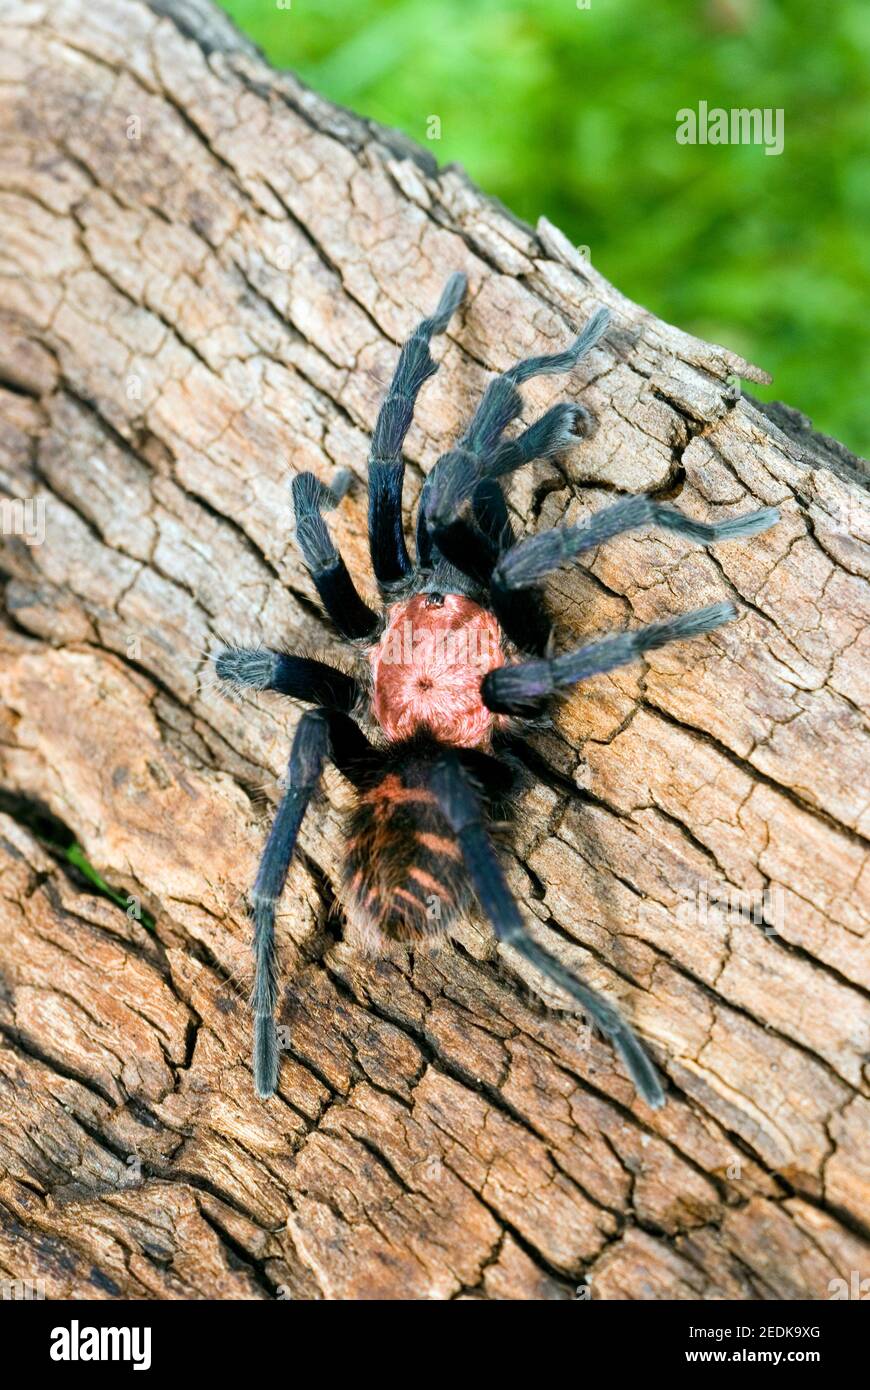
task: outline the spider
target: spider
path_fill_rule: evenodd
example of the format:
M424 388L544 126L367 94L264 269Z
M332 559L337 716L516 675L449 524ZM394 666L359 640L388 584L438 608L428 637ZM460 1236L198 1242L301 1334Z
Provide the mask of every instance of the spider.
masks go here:
M530 461L549 458L588 433L588 413L576 404L559 403L522 431L506 438L505 430L522 412L519 384L535 376L569 370L602 338L610 317L600 308L566 351L525 359L491 381L457 446L440 457L423 484L418 510L415 561L408 556L402 518L403 445L421 386L438 369L429 349L433 335L442 334L467 291L466 277L458 271L449 277L434 314L422 321L404 345L376 422L370 453L368 526L372 564L384 608L379 614L364 602L332 541L322 513L338 505L351 477L343 470L330 488L308 472L292 479L297 542L322 603L339 634L356 648L362 678L308 657L271 649L222 647L215 656L216 674L233 687L276 692L315 706L302 715L293 739L285 785L249 900L253 929L254 1087L265 1100L277 1088L279 1055L275 1018L278 991L274 923L302 820L329 758L353 787L340 894L351 938L368 951L424 941L447 930L474 893L495 934L566 994L615 1046L640 1096L654 1109L665 1103L661 1080L645 1050L613 1004L579 980L531 938L507 883L489 826L505 818L522 764L513 754L523 721L539 721L559 692L670 642L709 632L736 615L731 603L719 603L611 636L557 656L539 582L575 557L629 530L653 524L703 544L756 534L777 522L773 507L712 525L696 521L645 495L628 496L574 524L515 539L500 480ZM375 738L372 742L357 722L361 717Z

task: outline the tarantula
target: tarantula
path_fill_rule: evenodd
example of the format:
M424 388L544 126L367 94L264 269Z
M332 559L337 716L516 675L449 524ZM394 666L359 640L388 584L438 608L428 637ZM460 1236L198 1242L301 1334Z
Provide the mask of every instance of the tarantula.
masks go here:
M356 790L344 853L341 898L350 930L365 948L421 941L447 929L473 890L498 939L510 945L572 998L618 1050L639 1093L652 1108L665 1103L660 1079L646 1052L613 1005L578 980L530 937L509 889L487 825L505 814L519 764L508 753L520 721L540 718L556 693L671 641L705 634L736 615L730 603L718 603L557 655L537 583L579 554L629 530L653 523L703 544L751 535L775 524L776 509L766 509L718 524L706 525L644 495L626 497L578 523L515 540L500 480L527 462L553 456L580 437L587 413L576 404L560 403L512 438L504 432L523 410L518 386L535 375L568 371L601 339L610 317L598 309L568 350L522 361L489 382L476 412L457 446L439 459L422 486L416 530L416 562L408 556L402 520L403 446L421 386L438 369L429 351L432 337L445 331L466 290L466 277L456 272L448 280L434 314L421 322L404 346L376 422L369 461L369 534L372 564L385 612L375 612L363 601L330 537L322 513L338 504L350 478L345 471L330 488L306 472L292 481L298 544L322 603L337 630L365 658L365 681L311 658L273 650L223 647L215 657L217 675L237 688L274 691L316 706L301 717L292 744L285 788L263 853L251 898L254 961L254 1086L262 1099L277 1087L275 914L304 815L329 758ZM379 732L373 744L354 719L367 714Z

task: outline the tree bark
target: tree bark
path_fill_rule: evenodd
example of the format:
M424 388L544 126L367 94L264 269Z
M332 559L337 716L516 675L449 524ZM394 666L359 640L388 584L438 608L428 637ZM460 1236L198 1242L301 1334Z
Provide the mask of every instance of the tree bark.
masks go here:
M4 536L0 866L0 1277L42 1282L48 1297L570 1299L824 1298L868 1264L867 931L867 489L862 465L789 408L761 406L739 390L765 375L727 350L695 340L627 301L544 219L533 231L405 138L333 106L267 64L207 0L1 0L0 445L4 497L44 503L45 537ZM520 802L508 876L539 939L621 1003L668 1077L669 1105L657 1114L642 1105L609 1047L533 991L533 979L476 918L439 949L366 962L348 952L333 905L346 792L335 775L306 823L279 919L285 1049L279 1094L265 1105L254 1099L249 1066L249 928L244 907L298 714L273 696L233 704L203 679L219 636L328 652L335 648L289 533L288 473L349 467L358 479L333 524L349 566L372 594L365 539L367 439L401 342L456 268L469 275L470 299L437 349L442 369L424 390L408 444L410 505L432 461L454 440L490 374L529 353L560 349L597 304L615 316L605 341L573 375L526 387L529 418L566 393L591 408L597 429L555 464L536 464L513 483L511 507L528 531L574 519L622 492L649 490L706 519L775 503L783 518L767 535L706 550L648 531L609 544L549 586L561 642L732 597L741 616L729 627L582 686L530 746L537 781ZM101 896L57 846L73 838L117 897Z

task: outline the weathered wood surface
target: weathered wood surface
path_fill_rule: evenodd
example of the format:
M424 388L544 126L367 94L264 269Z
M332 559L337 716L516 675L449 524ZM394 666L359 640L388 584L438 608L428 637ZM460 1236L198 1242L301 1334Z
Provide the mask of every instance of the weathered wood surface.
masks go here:
M45 544L4 537L0 951L0 1277L40 1280L54 1297L572 1298L589 1283L595 1298L828 1298L832 1279L868 1275L867 940L867 505L859 464L792 412L760 408L733 388L757 369L664 324L624 299L546 222L533 232L400 138L334 108L266 65L204 0L2 2L0 217L0 441L4 497L45 500ZM341 853L339 778L306 827L279 921L287 1044L279 1095L263 1106L253 1098L248 1058L249 931L243 908L297 713L272 698L232 704L202 680L216 635L331 649L289 531L288 471L349 466L359 478L335 525L354 572L369 576L364 535L366 441L401 340L455 267L469 273L471 300L437 349L443 368L425 390L409 441L409 494L456 432L493 368L562 344L596 304L609 304L616 323L572 380L544 379L527 387L530 416L567 389L595 412L595 436L515 481L513 507L529 529L579 515L620 491L651 489L704 518L777 503L783 519L770 534L707 552L650 532L611 544L550 587L564 640L732 596L742 615L730 628L586 685L534 745L541 780L521 801L511 879L540 938L620 1000L669 1077L670 1105L655 1115L638 1102L609 1049L571 1018L543 1008L478 920L441 950L372 963L351 957L329 905ZM95 896L30 830L35 807L50 808L132 910ZM769 896L765 924L703 900L738 890Z

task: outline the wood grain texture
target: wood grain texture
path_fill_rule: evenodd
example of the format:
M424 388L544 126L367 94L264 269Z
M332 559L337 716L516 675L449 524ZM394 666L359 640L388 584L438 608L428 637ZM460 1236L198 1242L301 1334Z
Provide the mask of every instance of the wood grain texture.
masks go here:
M0 0L0 463L3 497L44 501L45 543L3 536L5 618L0 645L0 1277L43 1280L49 1297L570 1299L589 1286L597 1299L827 1299L832 1279L868 1274L868 782L868 504L862 465L786 407L761 407L734 388L764 375L725 349L695 340L627 301L545 220L533 231L404 138L336 108L266 64L206 0ZM567 392L594 412L596 433L557 461L528 469L511 488L515 518L528 530L578 517L620 492L650 489L705 520L775 503L783 519L769 534L707 551L649 531L614 541L549 586L562 641L732 597L741 615L731 627L586 684L532 743L538 781L522 796L508 875L538 938L620 1002L668 1076L670 1104L656 1115L639 1103L611 1051L576 1019L542 1005L516 956L499 959L486 925L472 919L440 950L362 962L347 950L332 906L346 793L335 775L305 827L279 919L285 1049L279 1094L264 1106L254 1099L249 1066L249 930L243 908L298 712L275 697L230 703L203 678L218 636L333 651L289 531L289 471L351 469L358 480L335 517L335 536L371 597L364 528L367 439L402 340L455 268L469 275L470 301L437 347L442 369L425 389L408 443L410 505L435 457L453 440L491 372L528 353L559 349L597 304L610 306L615 324L575 375L529 384L527 419ZM33 833L46 810L63 823L122 901L101 898ZM746 907L767 893L763 923Z

